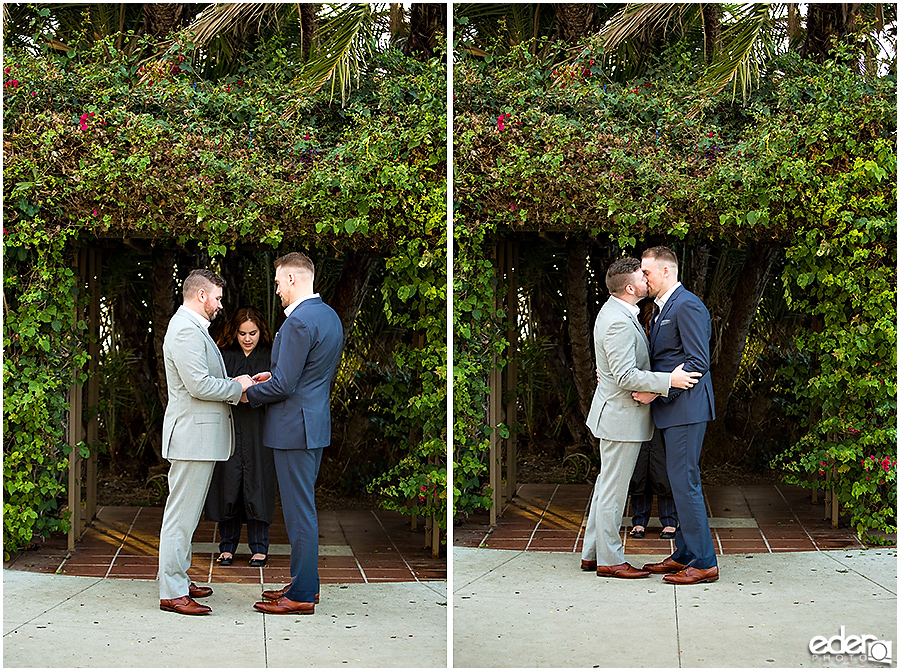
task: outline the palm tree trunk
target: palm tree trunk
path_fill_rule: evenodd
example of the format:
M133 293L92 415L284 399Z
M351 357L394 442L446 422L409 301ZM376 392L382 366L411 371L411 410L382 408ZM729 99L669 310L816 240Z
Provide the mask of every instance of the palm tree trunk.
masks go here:
M565 327L559 317L542 279L534 288L532 304L537 334L547 342L547 366L549 379L554 393L559 403L559 411L570 434L572 442L565 449L566 457L587 445L588 435L583 419L579 419L581 412L571 406L578 406L578 401L571 402L571 391L574 385L563 342Z
M755 241L749 243L746 255L733 292L730 311L727 324L721 336L718 361L712 376L715 400L720 412L724 415L741 362L751 324L757 312L760 300L769 278L771 268L775 257L776 248L772 243Z
M408 30L402 3L390 3L389 7L390 17L389 27L392 43L407 34Z
M377 263L377 257L366 250L356 250L350 249L345 254L344 261L341 272L328 303L338 315L342 323L345 343L368 291L369 282Z
M722 12L721 5L717 3L703 3L701 9L704 31L706 59L707 64L712 64L721 42L721 20Z
M308 59L311 52L318 42L318 35L319 27L318 18L316 12L317 7L315 4L301 3L299 5L302 36L301 48L304 59Z
M573 377L578 397L580 414L577 418L582 424L588 415L596 382L593 360L591 354L591 329L587 307L588 293L588 282L587 263L589 242L585 239L574 243L571 239L567 245L566 274L566 291L567 325L571 349Z
M425 62L434 56L434 51L437 45L437 36L444 31L446 23L446 5L442 3L412 3L410 14L409 36L403 50L405 55L414 57Z
M728 438L724 425L724 420L735 380L739 371L750 327L756 315L762 295L769 280L770 272L777 250L776 246L767 242L750 242L732 296L728 322L721 336L718 360L711 374L718 421L712 423L709 428L709 437L706 458L717 463L740 459L743 455L735 454L733 448L734 442Z
M555 6L556 10L557 38L572 46L577 45L580 39L590 34L592 28L594 13L594 3L557 3Z
M155 356L156 386L162 408L166 408L168 396L163 349L163 343L168 324L176 309L175 300L174 273L175 253L170 250L154 250L153 257L150 288L153 352Z
M801 50L801 56L823 64L829 57L829 52L834 42L844 39L851 31L855 22L859 3L810 3L808 7L807 20L807 32L806 39Z
M142 10L144 18L144 32L158 38L165 38L170 32L185 25L186 14L184 3L154 3L150 2L142 4Z

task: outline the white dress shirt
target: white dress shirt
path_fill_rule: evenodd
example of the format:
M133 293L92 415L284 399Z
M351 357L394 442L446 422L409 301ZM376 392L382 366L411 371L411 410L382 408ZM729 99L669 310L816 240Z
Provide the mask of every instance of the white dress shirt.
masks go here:
M658 296L654 299L654 303L658 306L659 310L658 315L662 310L665 304L671 296L671 295L677 287L681 286L681 282L678 281L664 294L662 296Z
M286 317L289 317L292 312L304 301L308 299L321 296L317 293L312 293L314 294L309 294L297 300L284 309Z
M635 318L635 319L639 318L640 310L637 305L633 305L611 294L611 298L617 301L628 309Z
M203 327L208 330L211 323L205 316L190 308L186 306L182 306L187 310L193 314L200 322Z

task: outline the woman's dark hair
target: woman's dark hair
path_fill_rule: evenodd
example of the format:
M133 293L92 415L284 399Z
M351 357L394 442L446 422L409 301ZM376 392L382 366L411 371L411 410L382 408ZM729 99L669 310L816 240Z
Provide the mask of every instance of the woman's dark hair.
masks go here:
M270 346L272 342L271 336L266 322L261 311L254 307L241 307L232 315L227 324L217 343L221 349L227 349L236 345L236 338L239 327L246 321L251 321L257 326L260 332L260 337L258 345Z

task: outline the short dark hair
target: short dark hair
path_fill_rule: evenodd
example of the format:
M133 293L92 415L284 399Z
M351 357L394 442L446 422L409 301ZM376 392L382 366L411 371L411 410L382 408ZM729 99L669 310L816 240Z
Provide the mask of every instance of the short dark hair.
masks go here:
M295 270L308 272L314 276L315 270L312 260L305 254L298 252L292 252L282 256L275 260L274 267L277 269L283 266Z
M670 248L663 246L656 246L643 251L642 258L647 258L649 257L664 262L678 269L678 263L676 255Z
M183 286L183 296L185 300L191 299L200 289L204 289L210 284L224 288L227 282L219 275L207 269L194 269L185 280Z
M641 261L632 257L627 257L614 261L610 266L606 275L606 286L611 295L621 294L629 283L632 275L637 271L641 271Z

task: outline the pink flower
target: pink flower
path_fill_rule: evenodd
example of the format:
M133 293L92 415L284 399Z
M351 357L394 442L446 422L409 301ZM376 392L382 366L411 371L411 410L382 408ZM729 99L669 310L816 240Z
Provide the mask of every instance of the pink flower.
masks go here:
M98 213L96 209L93 212L93 214L95 217Z
M513 211L515 210L515 205L513 204L510 206L510 210Z

